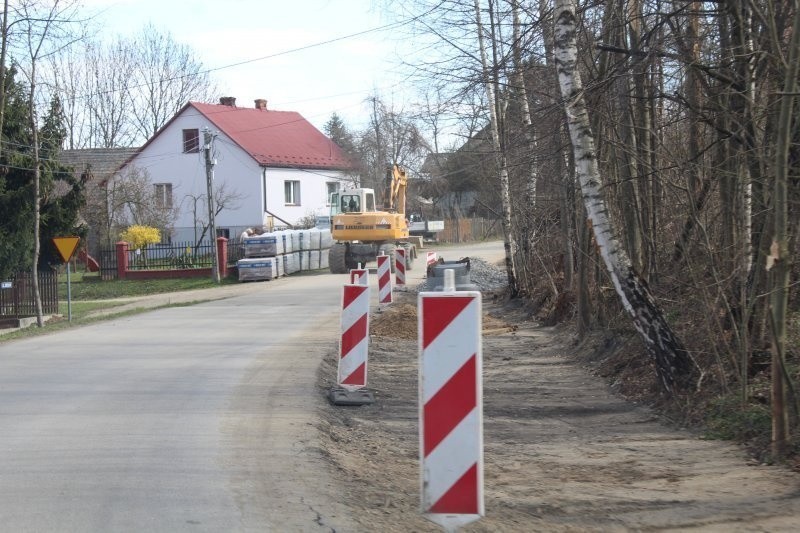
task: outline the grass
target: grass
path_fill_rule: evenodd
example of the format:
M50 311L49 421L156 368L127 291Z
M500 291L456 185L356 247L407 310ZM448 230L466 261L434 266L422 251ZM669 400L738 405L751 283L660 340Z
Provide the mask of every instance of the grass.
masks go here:
M734 393L717 399L710 404L706 420L707 426L706 437L712 439L733 440L741 442L747 442L770 434L771 422L769 406L765 404L751 403L745 406L740 405L740 400Z
M68 321L67 282L65 273L59 274L59 313L63 317L55 317L48 321L45 328L33 326L1 335L0 342L51 333L104 320L126 316L156 309L160 307L143 308L114 312L113 308L121 306L128 302L115 300L115 299L181 291L185 291L217 287L223 285L238 283L234 278L224 278L218 286L209 278L145 280L121 280L101 281L96 273L72 272L70 276L72 321ZM166 305L161 307L171 307L191 305L204 300L200 299L192 302ZM112 311L101 316L90 316L94 311L112 309Z
M141 296L157 293L163 293L211 288L218 286L209 278L168 279L146 280L118 280L100 281L96 275L79 273L70 275L71 283L71 297L73 304L73 313L75 302L83 300L105 300L119 298ZM59 278L59 297L61 301L66 302L67 296L67 289L66 276L62 274ZM221 284L237 283L231 277L222 280Z

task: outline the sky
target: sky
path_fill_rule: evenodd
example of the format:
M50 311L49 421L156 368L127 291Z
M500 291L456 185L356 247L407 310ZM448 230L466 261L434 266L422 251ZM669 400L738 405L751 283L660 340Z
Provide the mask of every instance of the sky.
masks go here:
M176 41L191 46L205 65L216 70L211 74L224 95L236 97L238 106L252 106L257 98L266 98L270 109L298 112L320 129L335 111L351 129L363 127L369 114L364 100L376 92L388 100L402 103L407 96L397 57L404 45L390 28L343 39L336 39L392 24L376 9L374 0L193 0L83 0L87 11L94 14L101 37L110 38L118 34L129 36L139 32L148 22L171 33Z

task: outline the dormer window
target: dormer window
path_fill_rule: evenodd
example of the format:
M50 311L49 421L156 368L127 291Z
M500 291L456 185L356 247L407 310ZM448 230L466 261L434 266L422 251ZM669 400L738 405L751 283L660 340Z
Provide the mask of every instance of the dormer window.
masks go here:
M183 129L183 153L199 153L199 129Z

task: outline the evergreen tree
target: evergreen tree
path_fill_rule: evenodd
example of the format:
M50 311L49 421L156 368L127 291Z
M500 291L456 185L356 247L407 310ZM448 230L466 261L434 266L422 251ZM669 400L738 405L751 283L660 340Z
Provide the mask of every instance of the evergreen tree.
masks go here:
M52 242L52 237L75 235L84 238L87 228L79 223L80 219L79 211L85 204L85 175L79 179L75 177L74 169L61 165L57 160L67 135L67 130L64 125L62 106L58 97L54 97L39 133L42 171L41 175L43 192L41 236L42 248L39 264L41 268L62 262Z
M15 71L12 67L5 76L7 95L4 126L0 140L4 145L0 161L0 267L0 278L7 279L18 272L29 270L32 264L34 239L33 224L33 169L31 131L28 125L28 96L25 87L15 80ZM41 236L42 252L39 263L40 269L61 262L52 243L53 236L74 235L83 236L84 230L77 227L80 209L84 203L84 180L75 179L72 169L58 164L57 158L66 134L59 100L53 99L40 131L43 200Z
M30 150L30 136L27 126L27 95L23 85L15 80L16 69L10 68L3 78L6 84L6 108L2 134L0 140L3 145L2 157L0 157L0 235L0 278L7 279L19 271L27 270L31 266L34 238L32 229L33 205L33 189Z

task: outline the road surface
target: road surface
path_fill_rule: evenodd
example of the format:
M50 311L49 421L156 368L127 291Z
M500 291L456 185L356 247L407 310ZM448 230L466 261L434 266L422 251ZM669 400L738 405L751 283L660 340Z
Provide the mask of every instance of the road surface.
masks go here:
M325 352L337 343L340 288L346 277L320 273L246 285L245 294L185 307L170 307L49 335L0 344L0 530L9 531L322 531L354 529L346 509L336 500L337 487L326 474L328 466L314 439L315 409L322 400L315 386L316 370ZM469 248L447 248L442 253L448 260L470 255L496 260L503 255L500 242ZM138 300L141 306L213 298L214 290ZM422 260L408 274L412 283L423 275Z

